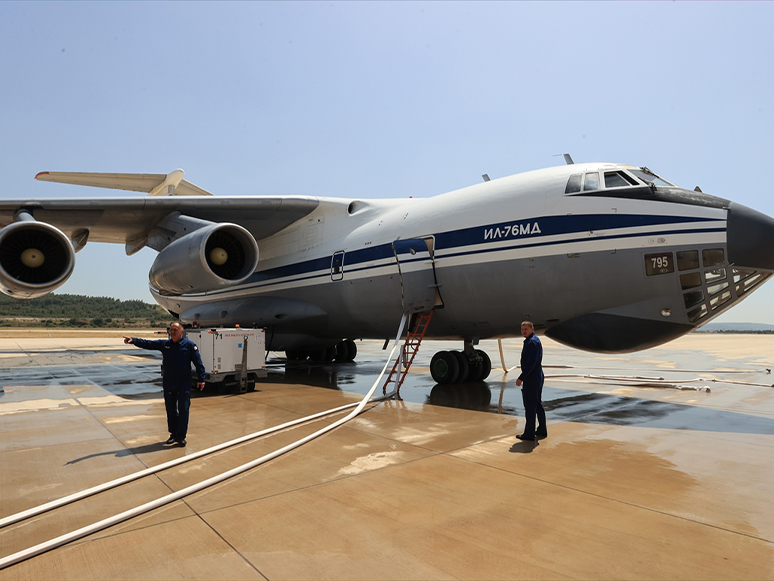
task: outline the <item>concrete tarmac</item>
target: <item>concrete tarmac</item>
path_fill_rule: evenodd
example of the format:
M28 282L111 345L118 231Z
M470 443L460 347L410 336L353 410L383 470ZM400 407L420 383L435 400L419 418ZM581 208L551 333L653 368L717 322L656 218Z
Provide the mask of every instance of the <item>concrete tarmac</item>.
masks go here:
M525 423L515 373L495 369L485 383L435 386L426 368L434 351L460 346L426 341L397 400L375 405L346 425L256 469L204 491L0 571L2 579L334 579L774 579L774 387L774 336L692 334L660 348L623 356L587 354L544 340L547 381L543 397L549 420L549 438L532 444L515 439ZM167 447L157 354L122 345L117 337L65 337L0 338L0 518L83 489L264 428L360 399L377 375L386 355L378 342L360 342L357 363L340 365L288 364L272 354L268 375L254 392L241 395L202 394L193 400L187 448ZM339 418L341 414L281 432L157 474L0 530L0 558L200 481L279 448ZM506 366L517 364L521 340L506 340ZM499 366L496 341L481 344Z

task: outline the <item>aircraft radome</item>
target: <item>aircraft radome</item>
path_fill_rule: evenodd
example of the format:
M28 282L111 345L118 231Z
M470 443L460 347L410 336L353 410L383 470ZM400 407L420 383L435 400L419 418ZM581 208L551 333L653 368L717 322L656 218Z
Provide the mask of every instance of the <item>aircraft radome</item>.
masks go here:
M605 163L567 164L488 181L426 199L359 200L292 196L216 197L184 180L181 169L167 175L42 172L38 180L147 192L150 196L0 200L0 284L4 293L21 300L41 296L61 286L74 270L75 254L89 241L125 244L128 256L146 246L159 252L150 271L150 290L156 301L187 325L266 327L267 349L286 352L290 359L351 360L355 353L353 338L390 338L402 313L437 309L425 337L460 341L463 350L437 353L430 370L437 382L480 380L489 373L489 358L475 347L477 340L520 336L520 321L532 319L538 332L570 346L596 352L629 352L665 343L704 324L749 295L774 273L774 219L729 200L678 187L644 167Z

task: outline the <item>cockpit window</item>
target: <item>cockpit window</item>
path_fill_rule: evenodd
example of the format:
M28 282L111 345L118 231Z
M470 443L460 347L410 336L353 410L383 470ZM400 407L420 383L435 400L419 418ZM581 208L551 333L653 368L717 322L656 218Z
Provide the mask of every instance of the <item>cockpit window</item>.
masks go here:
M580 192L581 188L581 182L582 174L574 174L570 176L567 184L565 192L567 194L571 193Z
M586 191L595 190L599 189L599 172L590 172L585 174L585 178L583 190Z
M646 167L642 167L637 169L630 169L629 171L637 177L648 183L651 183L656 186L677 187L672 183L667 181L654 173Z
M627 187L637 185L637 182L632 178L623 172L619 171L604 172L605 188Z

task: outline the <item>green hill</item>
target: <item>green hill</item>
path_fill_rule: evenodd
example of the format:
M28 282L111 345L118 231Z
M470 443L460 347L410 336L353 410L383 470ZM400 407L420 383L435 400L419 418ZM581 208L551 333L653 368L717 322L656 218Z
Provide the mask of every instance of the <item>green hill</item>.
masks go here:
M107 297L94 297L66 294L51 294L31 300L18 301L0 293L0 326L75 326L116 327L141 323L164 326L172 316L159 306L138 300L123 301Z

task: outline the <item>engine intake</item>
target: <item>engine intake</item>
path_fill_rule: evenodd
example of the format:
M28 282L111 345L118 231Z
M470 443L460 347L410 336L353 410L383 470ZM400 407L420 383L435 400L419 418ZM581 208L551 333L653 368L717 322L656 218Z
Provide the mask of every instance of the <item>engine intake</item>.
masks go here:
M3 293L18 299L30 299L45 295L63 285L74 271L75 255L71 242L63 232L49 224L28 219L11 224L0 230L0 289Z
M258 262L259 250L254 238L245 228L234 224L220 223L201 228L171 243L161 251L152 265L149 276L150 283L163 294L174 294L204 292L238 284L245 281L254 272Z

